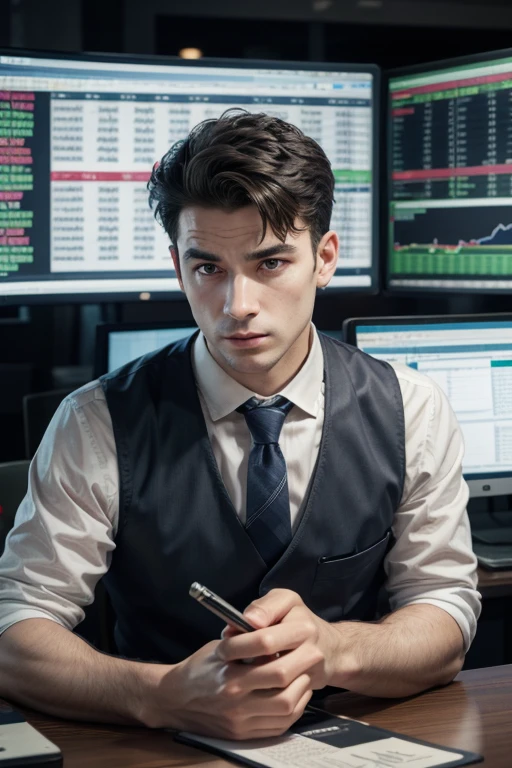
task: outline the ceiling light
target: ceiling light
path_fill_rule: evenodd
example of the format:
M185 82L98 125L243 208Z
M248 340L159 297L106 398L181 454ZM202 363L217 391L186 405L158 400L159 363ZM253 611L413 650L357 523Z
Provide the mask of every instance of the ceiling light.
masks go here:
M184 47L179 52L179 57L186 59L199 59L203 56L203 52L199 48L191 47Z

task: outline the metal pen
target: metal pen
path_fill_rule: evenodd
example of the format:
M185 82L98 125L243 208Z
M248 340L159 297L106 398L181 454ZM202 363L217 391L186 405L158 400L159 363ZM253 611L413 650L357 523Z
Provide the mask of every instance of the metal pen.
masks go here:
M189 588L189 594L206 608L222 619L230 626L242 632L252 632L256 628L249 624L240 612L226 601L204 586L195 581Z

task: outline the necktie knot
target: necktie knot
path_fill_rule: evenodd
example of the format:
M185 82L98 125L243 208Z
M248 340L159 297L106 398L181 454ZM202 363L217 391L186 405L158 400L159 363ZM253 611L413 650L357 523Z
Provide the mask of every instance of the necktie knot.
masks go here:
M250 398L236 410L244 415L254 443L266 445L278 443L280 434L284 420L286 416L293 406L293 403L283 396L278 396L269 401L258 401L257 398Z

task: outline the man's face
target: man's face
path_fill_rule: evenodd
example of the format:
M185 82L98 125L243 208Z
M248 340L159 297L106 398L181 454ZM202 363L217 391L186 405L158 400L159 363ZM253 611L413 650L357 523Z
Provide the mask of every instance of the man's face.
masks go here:
M261 394L272 394L294 376L308 355L310 324L317 285L322 287L328 283L337 263L337 239L335 233L327 233L320 243L316 260L313 255L309 229L288 235L283 244L269 227L261 243L262 223L256 207L250 206L232 212L216 209L193 206L184 209L180 215L178 240L179 264L175 252L173 257L196 322L206 338L210 352L222 368L240 383Z

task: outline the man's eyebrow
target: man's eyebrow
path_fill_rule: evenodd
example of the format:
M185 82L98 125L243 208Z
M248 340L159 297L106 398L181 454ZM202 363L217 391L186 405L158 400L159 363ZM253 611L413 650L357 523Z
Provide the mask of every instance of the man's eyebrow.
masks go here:
M215 262L219 262L222 260L219 256L197 248L192 247L187 249L183 255L183 261L198 260L202 260Z
M252 261L262 259L268 259L283 254L296 252L296 248L291 244L282 243L271 246L248 253L243 257L247 261ZM215 262L221 262L221 257L215 254L193 247L186 250L183 256L183 261L200 260Z
M296 253L296 247L291 244L283 243L251 252L245 255L245 261L252 261L262 259L269 259L282 254L292 253Z

